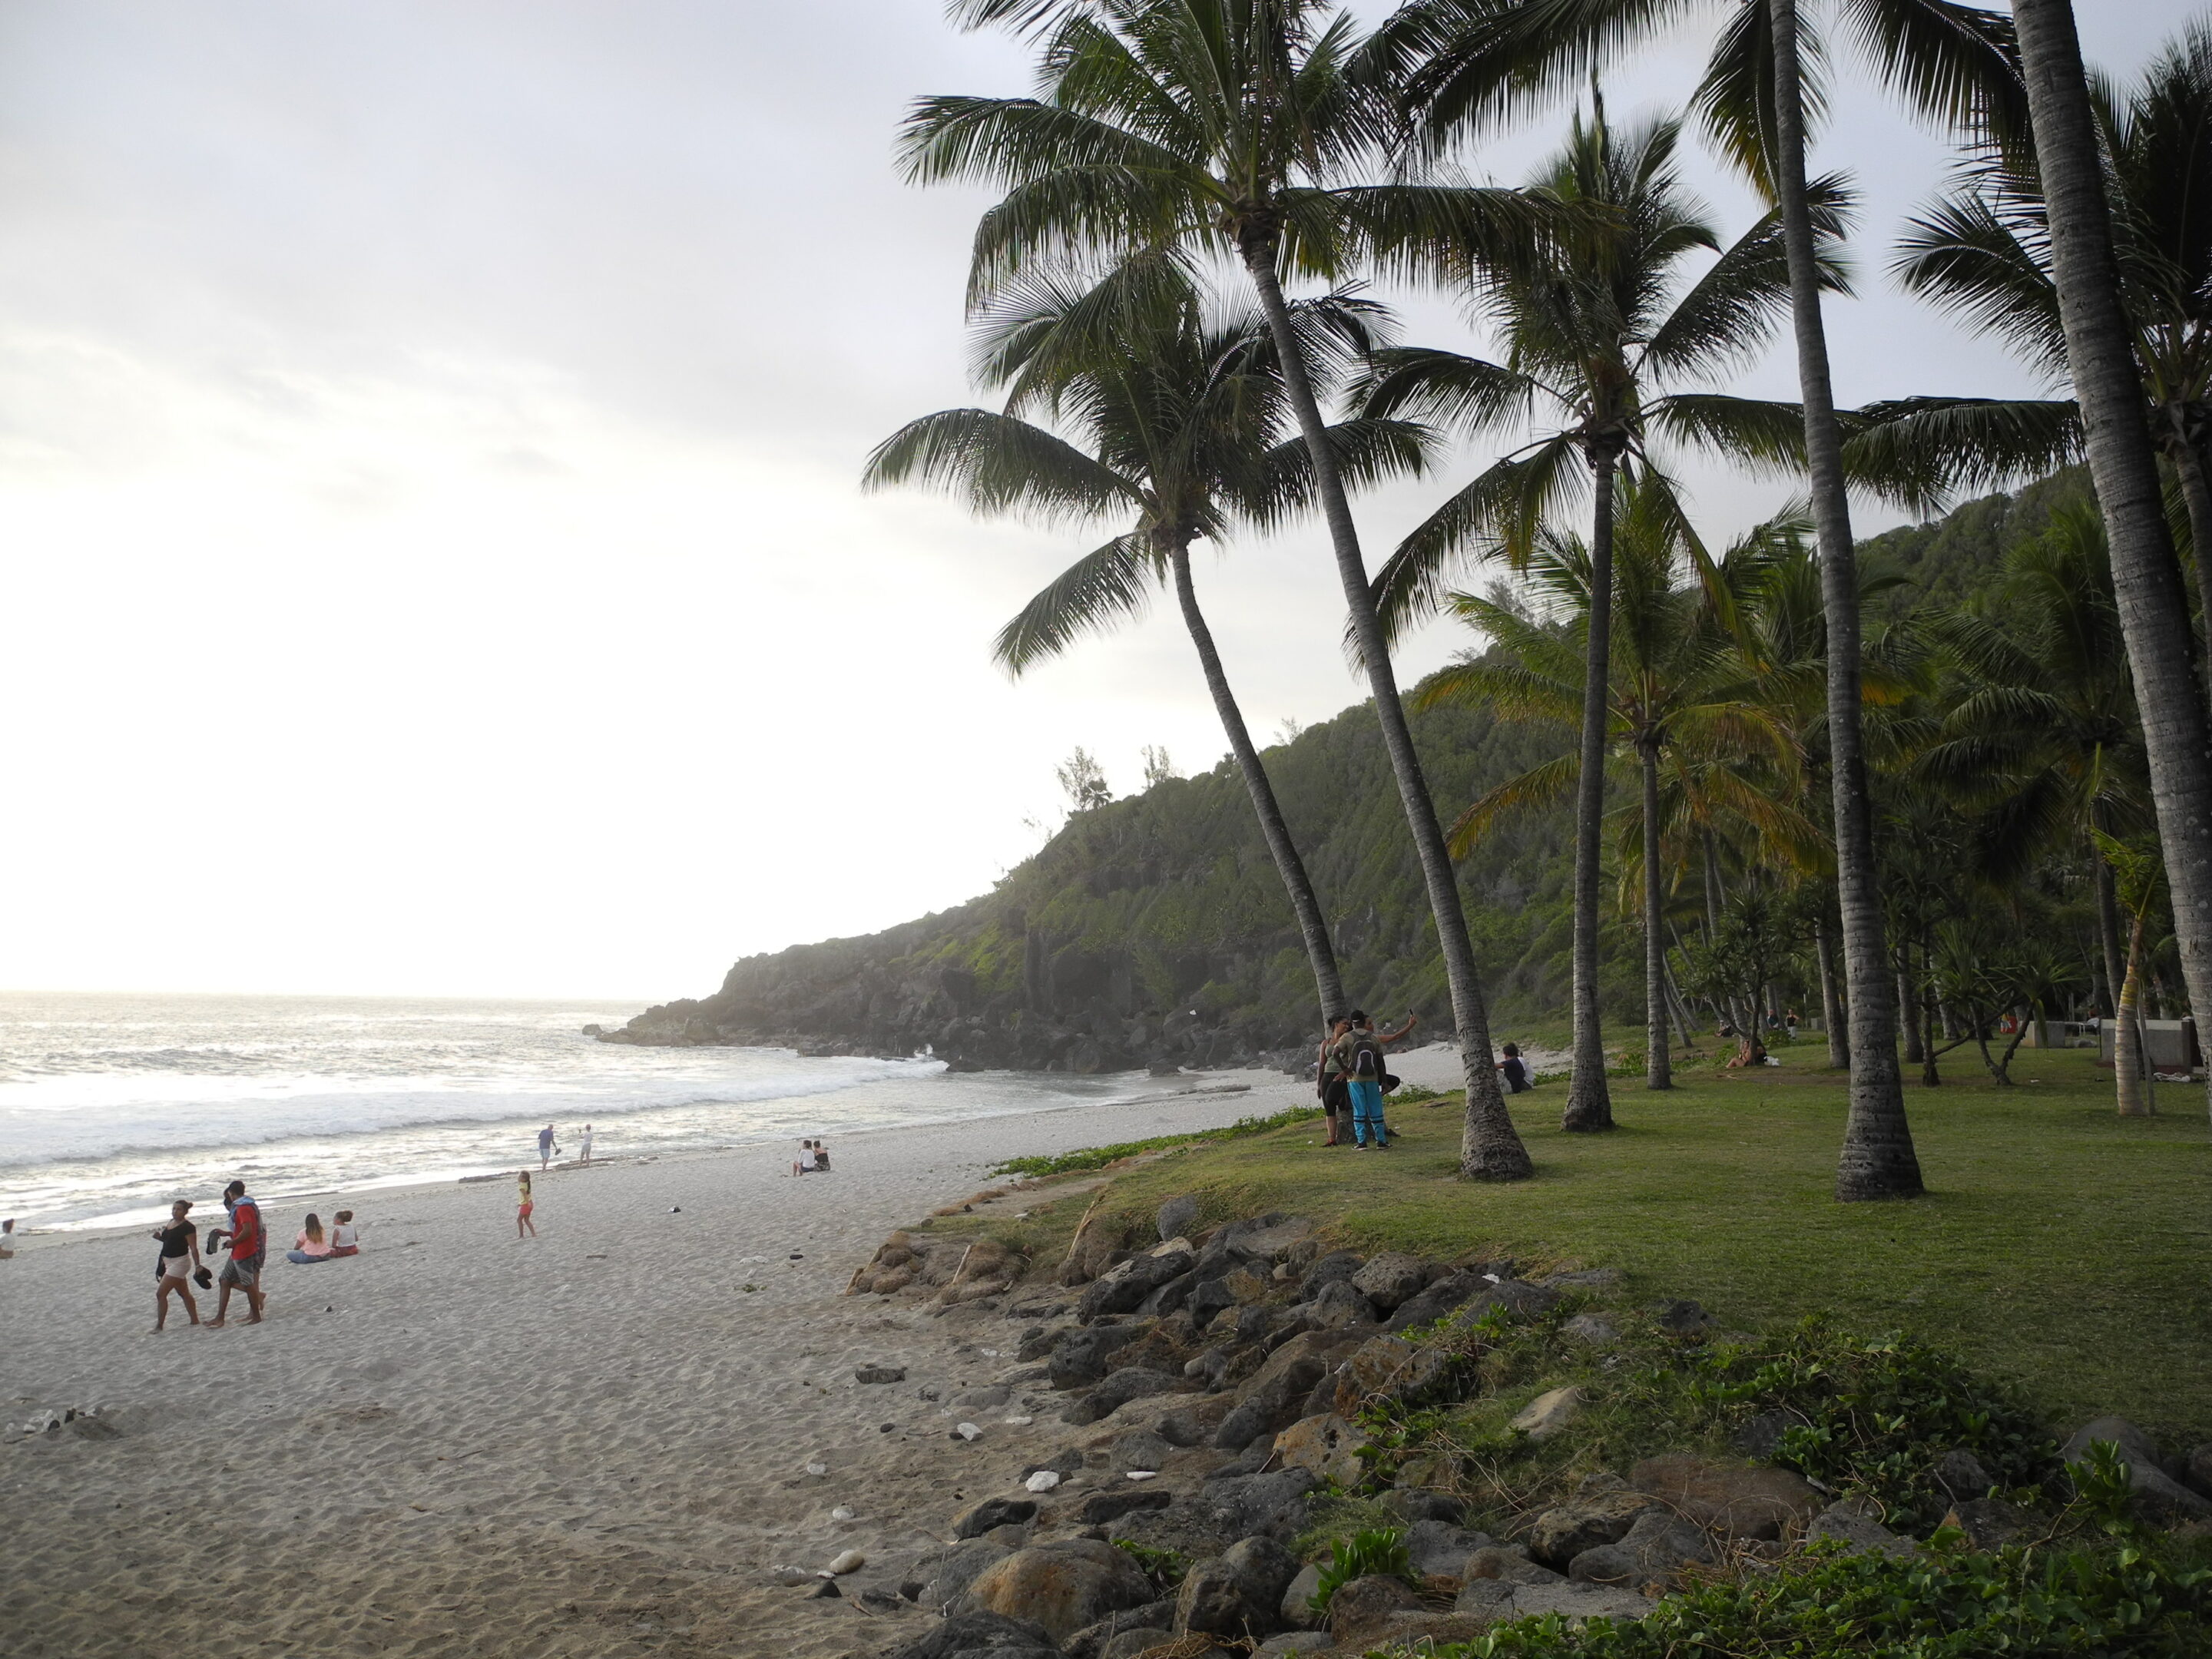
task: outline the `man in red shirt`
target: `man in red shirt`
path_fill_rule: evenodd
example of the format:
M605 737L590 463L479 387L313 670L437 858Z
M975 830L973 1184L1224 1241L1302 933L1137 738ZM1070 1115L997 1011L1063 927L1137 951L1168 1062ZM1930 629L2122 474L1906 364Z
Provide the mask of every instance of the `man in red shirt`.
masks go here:
M226 1188L222 1198L231 1222L229 1229L211 1229L207 1240L211 1249L218 1239L228 1237L229 1256L219 1275L219 1302L211 1328L225 1325L228 1307L234 1288L243 1289L251 1310L246 1323L261 1322L264 1298L258 1280L266 1256L267 1239L257 1202L246 1195L243 1181L234 1180Z

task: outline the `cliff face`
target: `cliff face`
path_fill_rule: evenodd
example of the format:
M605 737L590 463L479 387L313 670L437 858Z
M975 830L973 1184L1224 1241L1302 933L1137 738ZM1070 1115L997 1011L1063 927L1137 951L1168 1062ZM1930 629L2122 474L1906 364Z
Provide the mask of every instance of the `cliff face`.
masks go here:
M653 1043L773 1043L814 1053L911 1054L927 1048L956 1066L1093 1072L1142 1066L1241 1063L1304 1048L1317 1030L1317 1007L1295 923L1238 777L1227 763L1079 815L987 896L866 937L803 945L738 962L714 995L656 1006L604 1040ZM1370 1010L1395 1018L1410 1006L1441 1036L1449 1027L1449 1005L1421 882L1371 710L1364 704L1266 753L1266 763L1334 929L1348 991ZM1565 892L1567 840L1558 814L1533 814L1499 833L1462 869L1494 1002L1556 1007L1566 984L1563 937L1551 923ZM1486 714L1453 709L1416 716L1415 734L1447 823L1480 790L1555 752L1565 734L1497 726Z

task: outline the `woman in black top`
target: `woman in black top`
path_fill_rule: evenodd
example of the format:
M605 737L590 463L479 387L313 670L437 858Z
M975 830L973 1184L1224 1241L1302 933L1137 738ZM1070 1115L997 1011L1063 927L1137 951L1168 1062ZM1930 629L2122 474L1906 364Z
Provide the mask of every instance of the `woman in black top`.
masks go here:
M201 1323L188 1275L199 1265L198 1229L187 1218L191 1202L179 1200L173 1204L170 1225L155 1230L152 1236L161 1242L161 1253L157 1271L156 1334L164 1329L170 1294L180 1297L194 1327Z

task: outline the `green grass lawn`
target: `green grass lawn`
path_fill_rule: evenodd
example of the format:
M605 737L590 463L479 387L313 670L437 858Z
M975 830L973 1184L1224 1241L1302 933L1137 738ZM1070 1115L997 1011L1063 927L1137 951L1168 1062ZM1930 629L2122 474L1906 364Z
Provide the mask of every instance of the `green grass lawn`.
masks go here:
M1649 1093L1634 1077L1613 1079L1616 1133L1570 1137L1557 1127L1565 1086L1553 1084L1516 1100L1516 1118L1536 1161L1534 1180L1501 1187L1457 1180L1458 1103L1392 1109L1401 1143L1387 1155L1322 1148L1318 1122L1194 1148L1121 1173L1107 1203L1141 1213L1176 1192L1201 1192L1212 1217L1282 1209L1314 1217L1346 1243L1448 1256L1499 1249L1529 1261L1620 1266L1640 1296L1696 1297L1732 1328L1770 1326L1822 1308L1868 1334L1898 1329L1945 1346L1982 1369L2018 1379L2058 1429L2111 1410L2185 1444L2212 1438L2212 1143L2201 1088L2160 1086L2161 1118L2124 1121L2114 1114L2111 1079L2086 1051L2020 1054L2013 1089L1996 1088L1966 1048L1947 1057L1954 1082L1906 1091L1929 1195L1913 1202L1838 1206L1830 1194L1846 1097L1816 1040L1784 1051L1784 1066L1747 1073L1699 1069L1673 1093Z

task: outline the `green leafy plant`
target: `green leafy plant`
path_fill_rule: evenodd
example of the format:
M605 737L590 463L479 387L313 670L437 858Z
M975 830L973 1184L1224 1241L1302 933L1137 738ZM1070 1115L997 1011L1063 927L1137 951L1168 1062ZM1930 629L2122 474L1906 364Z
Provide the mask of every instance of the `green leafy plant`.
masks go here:
M1171 1548L1151 1547L1132 1540L1115 1539L1115 1547L1129 1555L1155 1588L1164 1595L1178 1587L1187 1575L1191 1563L1187 1556Z
M2132 1511L2133 1487L2130 1468L2117 1442L2101 1440L2091 1442L2087 1459L2070 1467L2078 1507L2105 1531L2118 1537L2136 1530Z
M1326 1613L1337 1590L1358 1577L1380 1575L1409 1576L1411 1562L1401 1528L1368 1529L1332 1543L1330 1559L1322 1567L1317 1588L1309 1602L1316 1613Z
M1389 1103L1395 1105L1424 1104L1443 1100L1449 1097L1443 1092L1417 1085L1406 1084L1401 1085L1389 1095Z

